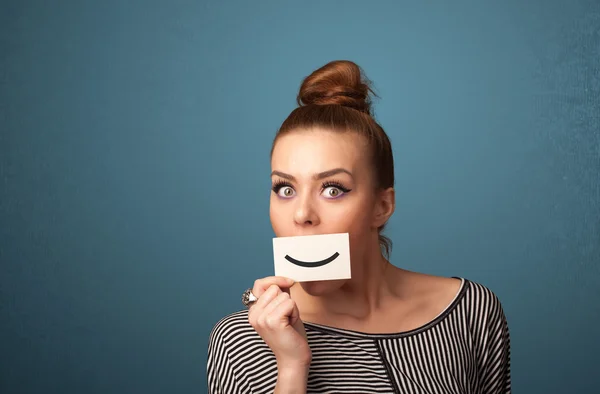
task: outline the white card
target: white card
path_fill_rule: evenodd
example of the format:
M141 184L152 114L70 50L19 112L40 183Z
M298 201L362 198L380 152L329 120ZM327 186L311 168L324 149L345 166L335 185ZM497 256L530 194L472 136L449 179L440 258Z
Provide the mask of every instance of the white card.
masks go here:
M351 279L351 273L349 239L349 233L327 234L317 235L273 238L273 247L275 271L275 275L290 278L298 282L343 279Z

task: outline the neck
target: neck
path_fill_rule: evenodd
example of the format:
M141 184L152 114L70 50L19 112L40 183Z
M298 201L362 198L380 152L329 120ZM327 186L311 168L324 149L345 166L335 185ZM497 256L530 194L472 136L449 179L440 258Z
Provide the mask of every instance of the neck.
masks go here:
M336 316L360 319L367 319L380 309L383 300L393 294L393 284L398 271L382 254L378 246L368 250L361 256L355 256L357 261L352 263L352 279L340 281L328 281L308 283L302 283L292 288L292 296L296 301L302 315L306 316L310 322L321 316Z

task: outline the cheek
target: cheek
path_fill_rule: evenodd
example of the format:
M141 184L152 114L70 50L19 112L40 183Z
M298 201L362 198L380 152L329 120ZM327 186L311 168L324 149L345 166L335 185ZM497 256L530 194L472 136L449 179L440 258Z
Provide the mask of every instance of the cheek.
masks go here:
M342 223L345 231L350 233L350 240L351 250L352 250L360 255L365 246L365 242L371 239L372 211L373 207L370 201L365 200L361 204L357 204L353 206L345 212L339 217L339 222Z
M294 224L290 218L290 212L288 212L289 208L286 208L284 204L277 200L278 198L277 196L271 197L269 210L270 220L272 228L276 236L284 236L290 233L290 227Z
M329 218L340 224L340 227L346 228L349 232L362 233L368 230L370 224L372 207L369 201L365 200L361 201L357 200L351 203L339 205L339 209L337 209L331 214L335 215L335 218Z
M279 225L279 220L277 219L281 216L277 214L277 209L274 208L273 203L272 201L270 204L269 212L270 220L273 230L277 233Z
M372 219L372 201L367 198L358 198L344 201L342 196L340 200L335 202L320 200L315 201L313 207L316 211L315 213L319 218L319 230L324 233L337 233L348 232L351 236L351 242L355 242L364 239L365 235L369 233ZM295 205L290 202L286 203L279 200L278 196L271 196L269 211L271 225L276 236L285 236L294 234L296 231L296 224L294 220L295 209Z

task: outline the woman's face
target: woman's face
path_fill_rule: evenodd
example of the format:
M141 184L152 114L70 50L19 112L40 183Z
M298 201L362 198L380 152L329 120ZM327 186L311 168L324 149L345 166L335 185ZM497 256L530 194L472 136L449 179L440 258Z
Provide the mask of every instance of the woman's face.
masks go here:
M351 262L362 256L369 242L377 241L374 219L375 200L374 181L367 143L365 138L353 132L340 133L317 129L293 131L281 136L276 142L271 159L272 175L272 190L270 200L270 219L276 237L311 235L334 233L350 233Z

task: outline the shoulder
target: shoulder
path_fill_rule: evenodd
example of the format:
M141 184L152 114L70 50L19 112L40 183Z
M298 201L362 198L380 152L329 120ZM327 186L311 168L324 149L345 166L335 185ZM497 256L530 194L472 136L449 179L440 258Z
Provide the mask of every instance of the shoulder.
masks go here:
M222 318L213 326L209 337L207 367L207 376L210 393L241 392L243 387L257 388L261 392L266 387L268 391L272 391L276 381L276 360L270 349L250 324L248 320L248 310L241 310L227 315ZM254 368L254 361L260 362L262 368Z
M483 284L461 277L446 277L430 275L421 273L411 272L407 278L411 282L412 292L420 295L431 300L443 300L442 303L454 299L456 303L467 300L469 310L473 311L497 313L502 307L499 297L489 288Z
M410 299L422 311L428 311L427 314L436 315L441 311L449 309L452 304L464 293L464 289L466 282L460 278L452 278L432 275L400 269L398 272L400 273L399 279L396 283L396 287L397 293L401 299Z
M227 315L220 319L213 327L209 336L209 354L214 354L218 353L226 355L234 362L248 352L259 354L269 354L270 350L264 341L250 324L248 320L248 310L241 310Z
M448 313L454 312L466 316L472 325L478 325L502 322L505 318L502 304L498 296L488 287L483 284L461 277L443 277L414 272L404 271L404 276L401 285L406 291L410 291L423 307L430 308L432 312L442 310Z
M484 353L493 349L509 349L510 339L508 322L501 302L498 296L488 287L480 283L464 279L465 284L462 291L461 299L457 301L455 314L460 316L464 322L465 326L464 328L470 332L474 341L480 345L479 348Z
M504 319L504 313L502 304L498 296L489 288L483 284L466 279L464 279L465 283L464 293L464 303L471 314L481 315L482 318L486 316L489 318Z
M210 332L209 341L212 343L223 343L231 341L231 339L248 333L256 333L248 321L248 310L241 310L229 314L221 318L213 327Z
M472 335L471 339L474 344L476 358L479 364L480 382L485 392L510 392L511 386L510 363L511 352L510 347L510 337L508 323L499 298L491 289L480 283L465 280L466 287L461 305Z

